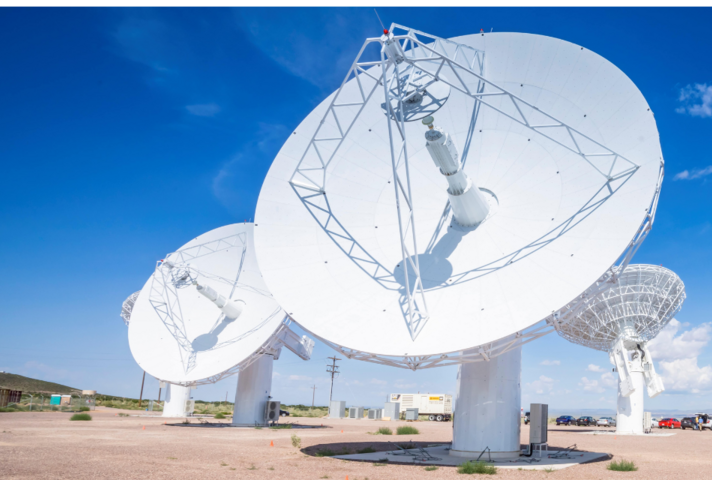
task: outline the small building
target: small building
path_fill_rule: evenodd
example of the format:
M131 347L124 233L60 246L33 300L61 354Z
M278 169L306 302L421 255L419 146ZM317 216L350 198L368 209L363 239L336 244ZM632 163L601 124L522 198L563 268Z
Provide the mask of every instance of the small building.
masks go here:
M22 391L2 388L0 390L0 408L6 407L11 403L19 403L22 395Z

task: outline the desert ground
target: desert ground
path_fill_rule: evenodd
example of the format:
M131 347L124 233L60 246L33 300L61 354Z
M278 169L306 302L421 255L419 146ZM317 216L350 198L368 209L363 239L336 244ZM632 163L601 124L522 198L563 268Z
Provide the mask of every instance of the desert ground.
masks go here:
M198 419L190 419L192 426L181 424L182 420L154 417L118 416L118 414L137 415L135 410L98 409L91 413L93 421L69 421L70 413L0 413L0 476L4 479L30 479L61 478L84 479L109 478L174 479L218 478L303 480L310 479L358 480L401 479L441 479L468 478L450 466L427 472L422 466L365 463L315 456L317 451L354 452L369 446L377 450L387 450L387 441L434 443L451 442L452 423L421 422L410 423L420 430L420 435L398 436L370 435L383 425L394 430L407 422L393 422L292 418L282 422L320 428L267 429L219 428L200 424ZM590 430L609 431L602 428L549 426L549 444L554 448L576 444L579 450L609 453L607 459L551 472L499 468L496 477L525 479L555 477L570 479L638 478L653 479L685 479L710 478L712 463L712 431L676 430L673 436L643 437L580 434ZM605 469L612 458L631 460L640 468L635 472L613 472ZM528 426L522 426L522 444L528 441ZM298 435L301 447L293 446L292 435ZM221 421L207 418L213 424Z

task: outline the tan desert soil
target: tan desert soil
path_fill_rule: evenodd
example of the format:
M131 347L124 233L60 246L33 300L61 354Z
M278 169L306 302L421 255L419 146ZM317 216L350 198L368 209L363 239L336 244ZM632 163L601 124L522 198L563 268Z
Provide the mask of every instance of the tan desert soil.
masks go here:
M392 465L379 466L367 463L312 456L315 451L326 448L339 453L344 449L352 451L372 445L375 450L385 449L387 441L435 443L451 442L451 423L418 422L419 435L389 437L368 435L382 425L394 429L406 422L386 422L293 418L286 421L307 425L322 425L326 428L281 430L193 427L164 425L162 418L119 417L115 409L101 409L91 413L93 422L69 422L69 413L0 413L0 479L35 479L56 478L93 479L97 478L184 479L216 478L305 480L310 479L358 480L401 479L464 479L453 467L442 467L434 471L425 471L422 466ZM607 479L612 478L641 479L712 479L712 431L677 431L675 436L651 438L575 434L591 429L553 426L550 430L550 446L565 447L575 443L582 450L610 453L613 459L631 459L640 469L636 472L613 472L606 470L609 460L576 466L550 473L499 469L496 477L513 478ZM292 446L291 435L300 436L301 450ZM528 426L522 427L522 442L528 440Z

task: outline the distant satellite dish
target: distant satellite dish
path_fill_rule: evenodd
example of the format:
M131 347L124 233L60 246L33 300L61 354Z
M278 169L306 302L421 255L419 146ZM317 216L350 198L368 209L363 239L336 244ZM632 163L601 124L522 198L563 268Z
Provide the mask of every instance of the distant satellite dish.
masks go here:
M159 379L172 384L166 400L174 400L170 415L181 415L190 398L190 388L200 384L214 383L235 373L243 373L256 363L260 374L247 374L238 389L239 408L257 411L270 395L272 360L279 357L281 348L286 347L305 360L309 359L315 342L305 336L300 337L289 328L290 321L265 286L255 258L252 238L253 224L233 224L213 230L194 239L158 263L154 273L139 294L130 312L129 341L133 356L144 371ZM262 417L256 418L248 417L247 424L263 423ZM262 378L268 369L268 379Z
M648 265L628 265L618 276L616 282L601 291L595 285L585 297L584 305L576 311L568 309L561 312L553 322L558 333L569 341L591 348L608 352L611 361L619 375L617 433L625 433L644 434L643 419L644 385L651 399L664 391L663 381L655 371L652 357L647 347L647 342L653 339L681 309L686 297L685 288L681 279L673 272L660 266Z
M650 228L662 177L662 155L652 111L635 85L611 63L585 48L550 37L513 33L482 33L447 40L395 24L384 37L367 39L340 88L312 111L289 137L272 164L258 199L255 234L258 258L267 285L291 317L310 332L350 358L414 369L462 362L452 455L470 456L489 446L495 459L519 456L520 345L545 333L537 324L602 279L610 279L619 257L626 265ZM372 44L380 48L379 61L361 59ZM438 91L426 111L415 111L431 90ZM511 418L515 420L502 427L479 419ZM486 396L497 390L508 400Z
M135 304L136 300L141 292L142 291L137 291L132 294L123 302L120 316L124 321L124 323L128 326L130 322L131 313Z

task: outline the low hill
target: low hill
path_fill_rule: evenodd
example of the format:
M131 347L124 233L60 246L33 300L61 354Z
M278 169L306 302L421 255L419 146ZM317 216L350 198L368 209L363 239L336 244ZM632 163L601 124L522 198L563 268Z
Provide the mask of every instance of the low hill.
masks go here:
M6 388L28 392L64 394L68 394L81 391L78 389L52 382L48 382L19 375L7 373L0 373L0 388Z

